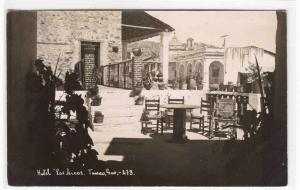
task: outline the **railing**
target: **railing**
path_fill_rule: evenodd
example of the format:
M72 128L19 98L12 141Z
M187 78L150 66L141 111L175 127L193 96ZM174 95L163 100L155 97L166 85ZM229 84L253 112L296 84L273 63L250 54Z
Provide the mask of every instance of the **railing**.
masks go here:
M126 60L118 63L101 66L100 65L101 77L102 75L101 83L102 85L107 86L119 88L130 89L132 88L132 84L133 66L133 61L131 60Z

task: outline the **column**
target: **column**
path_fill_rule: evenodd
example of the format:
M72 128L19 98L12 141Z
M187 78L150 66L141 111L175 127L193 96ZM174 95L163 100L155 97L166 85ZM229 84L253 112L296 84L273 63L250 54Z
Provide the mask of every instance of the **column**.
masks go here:
M205 59L203 63L204 63L203 66L203 90L209 90L209 64L210 64L209 60L207 60Z
M127 48L128 42L126 42L122 41L122 60L127 60Z
M163 70L163 79L164 83L168 83L169 75L168 77L169 71L169 39L170 33L168 32L161 32L160 35L160 60L162 64Z

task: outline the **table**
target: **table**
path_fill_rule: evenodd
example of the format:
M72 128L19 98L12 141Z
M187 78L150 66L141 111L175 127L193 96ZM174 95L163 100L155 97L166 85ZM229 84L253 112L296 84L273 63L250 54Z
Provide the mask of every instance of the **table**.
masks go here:
M178 104L163 104L159 106L162 108L173 109L174 111L174 117L173 115L174 122L173 133L173 137L172 141L179 142L183 142L187 140L186 133L185 135L186 127L186 110L196 109L201 107L197 105Z

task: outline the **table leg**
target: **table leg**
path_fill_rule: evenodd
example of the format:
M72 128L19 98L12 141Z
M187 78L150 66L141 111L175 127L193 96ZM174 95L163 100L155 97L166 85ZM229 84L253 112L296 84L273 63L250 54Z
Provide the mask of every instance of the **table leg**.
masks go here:
M180 142L187 140L186 133L186 110L184 109L174 109L174 114L173 121L174 119L173 136L173 140L176 141L182 141Z

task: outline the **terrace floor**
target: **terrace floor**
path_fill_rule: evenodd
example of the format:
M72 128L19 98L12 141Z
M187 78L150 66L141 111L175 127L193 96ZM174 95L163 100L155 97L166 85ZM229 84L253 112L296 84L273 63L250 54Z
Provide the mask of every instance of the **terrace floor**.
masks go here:
M221 185L231 184L238 177L237 173L243 172L244 174L243 179L247 181L238 180L235 184L253 184L251 177L245 178L248 175L255 175L254 183L259 180L260 169L244 172L243 166L243 162L247 163L247 157L241 157L236 166L235 159L238 154L238 148L244 141L233 141L216 138L209 140L204 136L199 133L187 130L186 134L189 140L187 143L171 143L167 141L172 137L172 130L167 131L164 135L152 133L144 134L141 133L141 125L139 121L144 106L138 106L134 105L134 99L129 97L130 90L117 89L100 86L100 94L102 97L102 104L98 107L92 107L92 112L97 111L101 111L104 115L104 120L103 124L95 124L95 130L89 132L94 142L94 149L99 153L98 158L102 163L103 167L107 166L108 169L115 168L122 170L128 169L133 172L133 175L128 177L125 181L119 181L115 178L110 182L113 183L132 185ZM110 185L109 179L105 182ZM189 123L187 123L187 129L189 129ZM260 163L258 159L256 165Z

